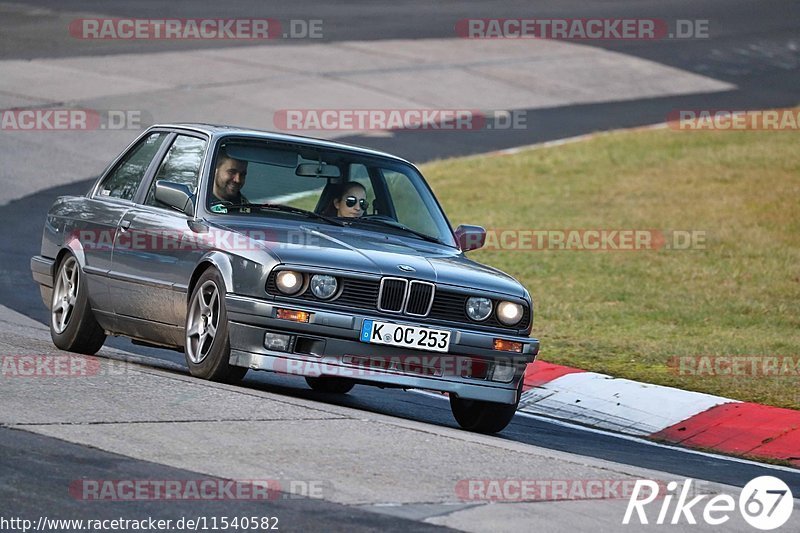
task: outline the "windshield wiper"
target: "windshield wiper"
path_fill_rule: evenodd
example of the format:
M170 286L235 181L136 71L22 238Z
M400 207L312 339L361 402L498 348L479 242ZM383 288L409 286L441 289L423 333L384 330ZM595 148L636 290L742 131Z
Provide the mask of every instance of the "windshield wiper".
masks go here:
M345 226L345 223L334 218L303 209L282 204L258 203L241 203L239 204L221 204L227 209L244 209L246 208L264 210L270 210L298 214L328 222L328 223L340 226Z
M418 231L392 219L384 218L368 218L358 218L348 219L351 225L358 223L375 223L402 230L412 234L426 241L443 245L447 244L437 238Z

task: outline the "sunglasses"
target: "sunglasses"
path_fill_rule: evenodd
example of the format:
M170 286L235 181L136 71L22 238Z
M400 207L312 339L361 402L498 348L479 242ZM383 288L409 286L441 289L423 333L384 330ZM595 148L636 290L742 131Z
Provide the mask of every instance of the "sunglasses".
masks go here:
M365 199L358 199L354 196L349 196L345 198L345 202L346 206L352 208L358 203L362 210L366 211L370 203Z

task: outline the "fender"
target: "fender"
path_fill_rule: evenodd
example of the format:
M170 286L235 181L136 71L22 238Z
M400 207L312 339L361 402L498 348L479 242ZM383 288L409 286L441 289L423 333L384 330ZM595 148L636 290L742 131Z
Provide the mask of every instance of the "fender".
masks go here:
M221 274L225 284L225 290L228 294L233 292L233 269L228 255L218 250L214 250L205 254L198 263L192 275L187 291L187 303L195 284L201 273L210 265L217 269Z
M75 256L81 269L85 271L86 263L84 248L77 236L72 235L64 244L60 250L53 265L53 277L55 277L56 271L65 253L70 252Z

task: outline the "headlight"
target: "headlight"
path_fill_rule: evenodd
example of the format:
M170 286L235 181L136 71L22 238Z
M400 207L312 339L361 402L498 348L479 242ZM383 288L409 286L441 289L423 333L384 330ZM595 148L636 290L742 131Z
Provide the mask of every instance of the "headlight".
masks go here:
M504 301L497 306L497 317L500 322L508 326L512 326L516 324L521 320L523 312L523 308L520 304Z
M469 318L475 321L482 321L489 317L492 311L492 302L489 298L475 297L471 297L467 299L466 307L466 311Z
M321 275L317 274L317 275L312 276L310 284L312 293L318 298L323 300L331 298L336 292L338 287L338 283L335 277L327 275Z
M281 292L288 295L293 295L300 291L303 285L303 277L301 273L285 270L278 273L276 277L276 285Z

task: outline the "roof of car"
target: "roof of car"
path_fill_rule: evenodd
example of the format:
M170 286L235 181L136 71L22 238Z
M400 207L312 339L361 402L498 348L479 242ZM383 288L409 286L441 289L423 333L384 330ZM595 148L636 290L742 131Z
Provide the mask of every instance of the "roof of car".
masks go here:
M239 134L259 137L265 139L288 142L299 142L332 149L339 149L359 152L363 154L389 158L411 164L410 162L395 155L360 146L336 142L312 137L279 133L262 130L258 130L227 125L221 125L202 123L170 123L153 125L152 128L180 129L189 129L205 133L213 136L233 134Z

